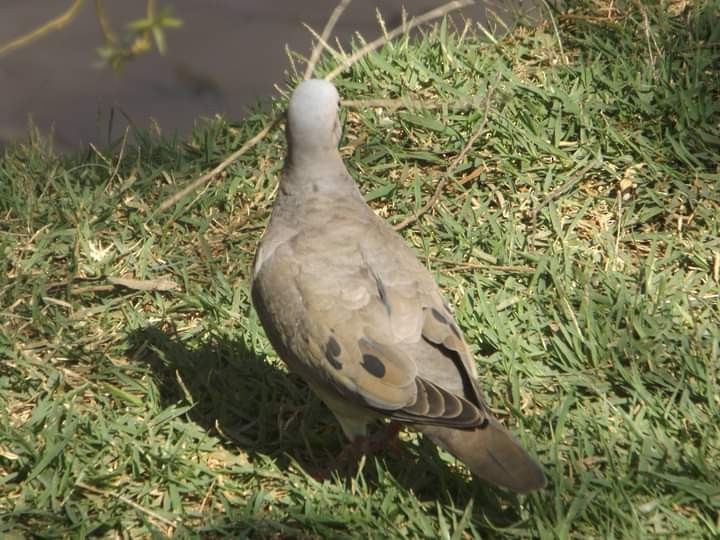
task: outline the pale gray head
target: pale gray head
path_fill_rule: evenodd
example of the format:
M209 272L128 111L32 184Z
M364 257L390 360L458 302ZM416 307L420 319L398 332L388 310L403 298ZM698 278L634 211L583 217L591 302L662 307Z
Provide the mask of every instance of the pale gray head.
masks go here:
M287 112L286 136L288 141L289 160L296 165L300 165L299 161L314 160L319 158L338 155L338 148L341 132L338 116L340 98L335 86L326 80L311 79L301 83L294 91L291 97Z

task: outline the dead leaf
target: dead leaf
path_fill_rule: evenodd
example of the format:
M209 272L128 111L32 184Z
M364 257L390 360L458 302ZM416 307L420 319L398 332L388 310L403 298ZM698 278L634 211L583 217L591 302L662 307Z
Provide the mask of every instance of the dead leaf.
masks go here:
M135 290L152 291L169 291L177 288L177 283L168 278L160 278L149 280L142 280L130 278L107 276L107 280L114 285L120 286Z

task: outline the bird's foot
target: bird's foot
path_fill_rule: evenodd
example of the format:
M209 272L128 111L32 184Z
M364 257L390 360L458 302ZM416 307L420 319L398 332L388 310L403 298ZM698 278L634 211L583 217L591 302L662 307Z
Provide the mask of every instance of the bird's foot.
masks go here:
M399 423L391 420L383 429L369 436L358 436L343 449L336 459L336 464L339 465L357 464L361 456L367 456L378 453L385 450L389 450L396 456L400 454L401 450L398 443L399 442L398 435L403 426Z
M399 441L398 435L402 428L402 424L395 421L390 421L382 430L367 438L367 449L366 454L376 453L382 450L388 450L397 456L400 452Z

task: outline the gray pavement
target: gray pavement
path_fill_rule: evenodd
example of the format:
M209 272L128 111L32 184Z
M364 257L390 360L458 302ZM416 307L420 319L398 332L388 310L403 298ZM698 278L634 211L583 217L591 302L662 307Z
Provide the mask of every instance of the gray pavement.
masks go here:
M320 32L337 0L166 0L158 5L171 5L176 15L185 22L181 29L168 31L168 55L149 54L129 63L120 76L97 66L98 59L95 50L102 40L91 2L87 2L80 15L69 26L23 48L0 56L0 144L26 139L29 116L42 133L52 133L56 149L64 151L92 142L103 146L108 140L108 122L111 108L115 108L113 137L118 137L128 123L124 115L139 127L146 127L154 119L166 135L188 133L197 118L221 113L232 119L241 119L248 106L273 94L273 84L284 82L288 66L285 45L305 55L310 50L312 37L301 23L306 23ZM404 2L410 15L422 13L446 2L435 0L354 0L337 26L335 35L345 42L357 31L369 40L381 34L375 15L376 5L390 28L400 22ZM71 0L1 0L0 5L0 43L4 43L65 10ZM509 20L514 12L528 12L535 2L489 0L464 10L464 15L487 24L487 8ZM144 13L145 0L107 1L111 22L117 28Z

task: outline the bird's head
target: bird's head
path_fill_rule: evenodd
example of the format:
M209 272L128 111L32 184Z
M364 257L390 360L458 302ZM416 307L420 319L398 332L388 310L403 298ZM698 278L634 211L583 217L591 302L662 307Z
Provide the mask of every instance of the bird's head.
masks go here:
M291 160L299 155L309 159L316 159L324 155L336 155L341 133L341 128L338 117L340 98L335 86L329 81L317 79L310 79L299 84L292 94L287 112L287 121L286 132Z

